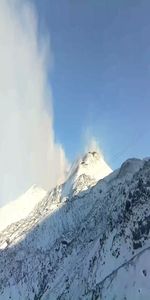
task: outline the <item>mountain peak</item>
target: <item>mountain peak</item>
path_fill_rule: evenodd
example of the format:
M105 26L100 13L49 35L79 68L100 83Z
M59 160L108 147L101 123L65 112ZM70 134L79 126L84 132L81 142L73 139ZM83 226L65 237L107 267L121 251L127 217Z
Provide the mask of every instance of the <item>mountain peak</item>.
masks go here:
M108 165L105 161L102 154L100 152L96 151L90 151L86 153L80 161L78 169L78 176L80 176L82 174L88 175L89 176L97 181L103 178L112 172L111 168Z
M85 177L89 179L90 179L90 181L88 180L88 185L86 181L86 183L85 188L83 183L83 190L87 188L88 187L90 182L91 181L92 185L98 181L99 180L110 174L112 171L105 161L102 155L99 151L89 151L85 154L84 154L83 158L78 159L72 166L68 175L67 181L64 185L63 192L64 196L66 196L71 193L70 192L76 188L80 177Z
M101 153L97 151L89 151L83 156L82 163L83 164L88 164L98 161L103 160L103 157Z
M33 210L37 203L43 199L46 195L47 193L48 192L34 184L23 194L15 200L10 202L4 206L0 208L0 231L1 231L9 225L22 219L27 217L32 210Z

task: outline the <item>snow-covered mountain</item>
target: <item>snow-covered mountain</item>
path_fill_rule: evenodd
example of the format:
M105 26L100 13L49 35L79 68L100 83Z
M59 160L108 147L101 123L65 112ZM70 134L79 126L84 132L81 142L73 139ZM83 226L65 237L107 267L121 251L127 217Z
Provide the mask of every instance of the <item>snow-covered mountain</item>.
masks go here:
M98 153L90 152L81 160L73 166L66 183L57 187L45 195L36 205L32 211L25 217L5 228L0 235L0 243L1 247L0 254L0 299L29 300L48 300L91 299L123 300L141 299L146 300L150 299L150 197L150 159L141 160L137 159L129 159L117 170L109 174L111 170L105 163L102 157Z
M17 199L0 208L0 231L1 231L6 227L11 224L20 220L27 217L29 214L34 208L36 204L46 196L47 192L41 188L40 188L35 185L33 185L27 192Z
M94 152L89 152L81 158L76 161L71 168L66 181L63 187L62 195L64 196L68 196L69 195L74 191L75 191L77 195L81 190L85 190L96 183L99 180L103 178L112 172L111 168L108 166L100 152L92 151Z

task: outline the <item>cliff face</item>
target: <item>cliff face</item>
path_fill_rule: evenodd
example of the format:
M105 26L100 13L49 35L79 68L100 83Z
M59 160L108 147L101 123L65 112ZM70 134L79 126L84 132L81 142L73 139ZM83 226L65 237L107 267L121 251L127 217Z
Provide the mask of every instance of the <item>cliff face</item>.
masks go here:
M67 182L51 191L39 202L28 216L8 226L1 232L0 239L1 248L0 253L0 299L11 299L15 300L28 299L40 299L44 300L59 299L119 299L150 299L150 288L149 284L150 266L150 160L129 159L116 171L105 177L112 170L108 169L104 176L100 175L99 165L101 158L91 152L87 157L80 161L73 168L68 177ZM96 170L95 177L93 169L94 164Z

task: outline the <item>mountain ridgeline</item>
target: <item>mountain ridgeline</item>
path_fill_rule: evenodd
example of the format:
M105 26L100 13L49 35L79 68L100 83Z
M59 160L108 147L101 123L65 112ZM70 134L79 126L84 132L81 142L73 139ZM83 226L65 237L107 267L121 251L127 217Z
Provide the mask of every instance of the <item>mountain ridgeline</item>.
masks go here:
M150 300L150 159L130 159L124 162L120 168L113 172L105 162L102 156L97 152L88 152L84 157L76 162L72 167L65 183L48 192L43 191L34 186L23 196L21 201L27 203L29 197L31 202L34 194L34 206L27 210L25 214L19 213L19 201L7 205L7 209L1 208L0 213L3 217L0 221L0 300L82 300L104 300L141 300ZM8 219L2 227L1 223L5 216ZM15 219L9 218L9 214L13 214L14 208Z

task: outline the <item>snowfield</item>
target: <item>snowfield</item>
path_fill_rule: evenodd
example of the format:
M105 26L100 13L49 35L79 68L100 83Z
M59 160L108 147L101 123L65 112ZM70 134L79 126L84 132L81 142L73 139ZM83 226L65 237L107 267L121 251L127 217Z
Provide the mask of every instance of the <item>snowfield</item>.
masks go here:
M0 231L1 231L6 227L11 224L20 220L27 217L32 210L33 210L35 206L39 201L45 197L47 192L41 188L40 188L35 185L33 185L27 192L17 199L16 200L9 203L5 206L0 208Z
M98 152L90 152L72 166L66 182L47 193L37 195L37 201L26 215L11 222L0 233L0 299L27 300L51 300L55 299L64 300L80 299L89 300L98 299L115 300L150 300L150 170L150 159L141 160L137 159L129 159L117 170L112 172Z

